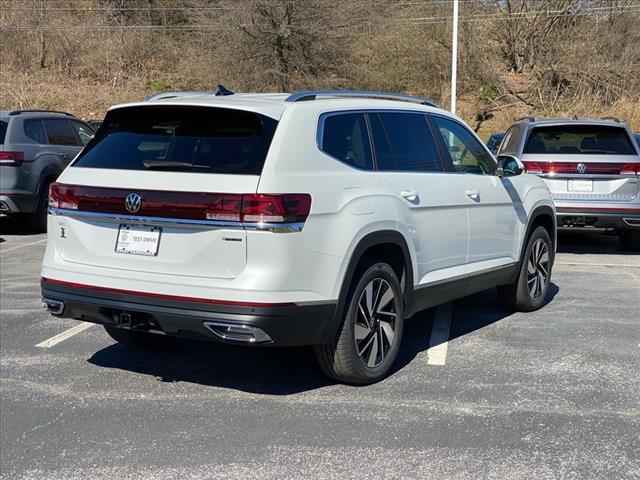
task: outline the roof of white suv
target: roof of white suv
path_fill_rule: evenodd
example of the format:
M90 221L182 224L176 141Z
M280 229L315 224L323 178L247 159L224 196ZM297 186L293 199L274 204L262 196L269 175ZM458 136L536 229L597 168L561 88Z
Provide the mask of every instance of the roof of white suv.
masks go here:
M334 92L300 92L295 94L283 93L236 93L228 95L216 95L204 92L176 92L165 97L159 96L150 98L145 101L115 105L109 110L136 106L161 105L219 107L240 109L255 112L279 120L286 109L294 105L312 104L317 106L318 111L364 108L370 108L374 105L384 108L408 110L408 104L413 109L424 111L434 111L452 116L425 99L397 94L386 94L379 92L358 92L336 91Z
M569 125L606 125L624 128L626 124L622 121L612 117L594 118L553 118L531 117L525 117L518 120L514 123L525 124L532 126L546 126Z

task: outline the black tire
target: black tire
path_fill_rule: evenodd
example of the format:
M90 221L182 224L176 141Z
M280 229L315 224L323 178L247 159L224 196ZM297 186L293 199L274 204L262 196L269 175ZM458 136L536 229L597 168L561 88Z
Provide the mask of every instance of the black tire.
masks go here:
M392 267L385 263L376 263L365 270L357 280L357 284L351 290L348 296L340 332L334 344L317 346L314 348L317 360L323 372L330 377L344 383L356 385L364 385L376 382L386 377L396 360L402 339L404 319L404 303L400 283Z
M547 230L539 225L528 238L516 281L510 285L502 286L498 288L499 295L508 306L514 310L526 312L537 310L545 304L547 293L549 288L554 258L553 244ZM547 271L543 281L541 280L542 270ZM544 246L544 252L539 253L540 244ZM535 261L535 256L543 256Z
M160 334L129 330L105 325L104 328L108 335L117 342L127 347L139 350L165 350L175 347L175 338Z
M29 229L37 233L47 233L48 201L48 192L51 181L45 181L41 186L38 193L38 200L34 212L27 214L27 221Z
M622 232L620 236L623 250L635 252L636 251L640 251L640 230L626 230Z

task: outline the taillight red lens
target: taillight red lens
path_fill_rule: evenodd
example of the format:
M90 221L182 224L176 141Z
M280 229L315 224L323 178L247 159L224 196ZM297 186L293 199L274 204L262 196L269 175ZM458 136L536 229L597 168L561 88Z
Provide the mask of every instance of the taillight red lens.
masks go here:
M206 219L210 220L227 221L236 222L241 220L242 195L238 194L212 194L207 196L210 200L205 213Z
M133 190L69 185L55 183L50 186L49 197L49 206L53 208L69 209L105 213L133 214L141 216L233 222L262 223L302 223L308 218L311 205L311 196L307 194L239 194L151 191L137 191L142 200L138 211L132 212L127 210L125 199Z
M620 173L623 175L639 175L640 173L640 163L635 163L631 164L627 164L623 165Z
M574 174L578 173L583 174L610 175L635 175L640 174L640 163L631 163L627 164L610 162L590 163L584 163L584 171L578 171L578 166L581 163L571 162L543 162L525 161L524 164L528 173L537 174L547 174L551 175L558 174Z
M78 210L78 199L73 186L65 185L57 183L50 184L49 193L49 206L53 208L60 208Z
M544 173L544 169L542 164L538 162L525 161L523 163L526 169L527 173L536 174L540 174Z
M311 197L306 194L287 194L277 195L255 194L243 195L242 202L242 218L243 222L262 223L304 222L309 214L311 203Z
M9 166L17 166L21 165L24 160L24 152L6 151L0 151L0 165Z

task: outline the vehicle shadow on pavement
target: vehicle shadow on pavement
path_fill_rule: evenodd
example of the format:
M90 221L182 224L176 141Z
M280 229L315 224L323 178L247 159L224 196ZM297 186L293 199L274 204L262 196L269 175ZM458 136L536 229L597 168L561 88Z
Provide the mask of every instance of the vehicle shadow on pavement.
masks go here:
M121 369L145 375L151 375L164 382L187 382L207 386L233 389L256 394L275 395L289 395L312 390L335 384L321 373L310 348L261 348L239 347L216 343L180 340L175 350L163 351L141 351L131 350L119 344L113 344L93 354L88 360L90 364L106 368ZM511 315L510 311L502 306L496 294L496 289L492 289L455 302L448 341L472 333ZM412 362L420 353L438 344L430 342L435 308L419 313L405 322L405 334L398 359L391 374L400 370ZM559 290L552 282L546 302L550 302Z
M27 226L24 221L20 221L20 219L12 217L0 217L0 235L37 235L40 234ZM4 242L6 240L0 237L0 242Z
M629 255L637 255L637 252L624 251L618 236L614 233L599 231L587 232L589 231L580 231L558 230L558 253L583 254L606 254Z
M432 342L431 338L435 309L419 312L405 323L405 333L402 348L393 371L400 370L410 363L421 353L442 343L473 333L512 315L514 312L506 307L498 297L497 289L493 288L456 301L453 304L448 338ZM553 281L549 286L545 306L552 301L559 291L559 287Z
M163 351L141 351L131 350L119 344L114 344L95 353L87 362L102 367L122 369L146 375L151 375L164 382L189 382L206 386L228 388L257 394L276 395L289 395L315 389L335 383L328 379L319 371L312 351L308 348L258 348L234 346L217 343L186 340L180 340L175 350Z

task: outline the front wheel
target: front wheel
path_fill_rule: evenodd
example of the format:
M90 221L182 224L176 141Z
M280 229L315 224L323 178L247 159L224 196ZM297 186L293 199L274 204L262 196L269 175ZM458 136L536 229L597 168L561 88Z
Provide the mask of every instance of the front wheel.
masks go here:
M552 241L545 227L537 227L528 239L517 279L513 284L505 286L499 288L499 294L508 305L518 311L531 311L539 309L544 305L550 282L554 256Z
M315 352L320 366L325 374L341 382L357 385L374 383L384 378L389 372L397 357L403 333L403 301L402 292L398 278L391 266L385 263L376 263L364 271L350 294L339 336L334 343L315 347Z

